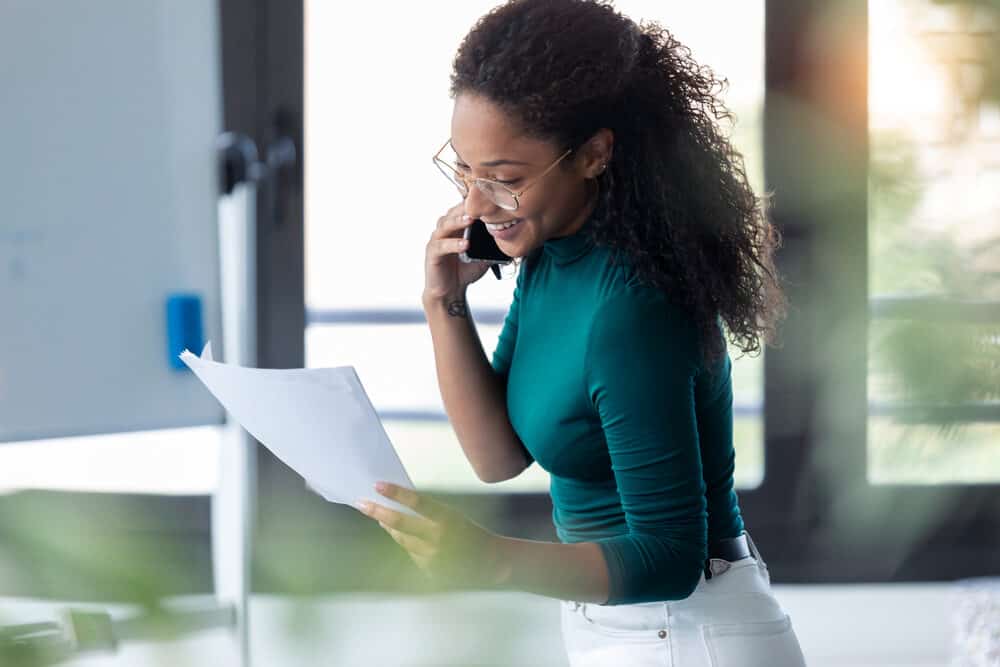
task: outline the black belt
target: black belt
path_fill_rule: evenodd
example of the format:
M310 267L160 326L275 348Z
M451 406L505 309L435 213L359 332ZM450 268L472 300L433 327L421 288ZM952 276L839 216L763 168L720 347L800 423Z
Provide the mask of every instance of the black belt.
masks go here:
M716 558L726 560L732 562L752 555L745 533L736 537L723 538L710 543L708 547L708 558Z
M752 556L756 558L756 555L752 552L745 533L736 537L723 538L710 543L708 547L708 557L705 561L704 565L705 575L705 579L711 579L712 575L710 567L710 559L720 559L731 562Z

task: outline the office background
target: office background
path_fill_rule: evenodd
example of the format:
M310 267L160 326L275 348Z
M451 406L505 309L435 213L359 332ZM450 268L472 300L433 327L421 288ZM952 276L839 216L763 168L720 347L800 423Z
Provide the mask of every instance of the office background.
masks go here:
M778 258L792 304L781 347L734 363L738 493L748 526L770 567L778 596L791 614L810 664L945 664L953 649L957 580L998 574L1000 442L995 326L999 318L995 242L1000 227L1000 110L995 75L996 5L923 0L707 2L697 6L636 0L616 3L626 14L660 20L731 84L725 98L738 118L733 132L755 186L775 193L773 215L786 240ZM283 138L294 142L300 160L260 195L257 235L257 358L260 367L356 365L414 481L503 534L554 540L544 474L534 466L522 478L494 486L476 481L441 413L419 301L423 240L436 217L456 200L429 161L448 129L447 79L451 56L461 36L490 3L339 5L330 1L221 0L219 14L224 128L251 136L263 152ZM267 452L258 448L251 615L254 660L293 664L336 655L345 664L467 664L477 646L492 646L501 664L560 664L558 625L553 601L531 596L427 594L406 555L352 510L324 503ZM46 613L68 599L119 605L142 595L203 595L211 592L210 499L218 478L218 427L207 427L12 444L0 447L0 515L8 535L28 537L35 549L7 555L4 616ZM476 285L470 298L486 347L494 343L513 281ZM130 648L153 660L164 650L181 651L197 663L224 646L208 635L167 646ZM124 554L129 576L108 565L107 554Z

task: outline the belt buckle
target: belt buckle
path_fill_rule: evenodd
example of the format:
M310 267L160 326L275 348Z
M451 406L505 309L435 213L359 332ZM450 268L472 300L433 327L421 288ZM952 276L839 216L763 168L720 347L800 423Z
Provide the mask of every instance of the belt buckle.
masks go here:
M762 559L758 550L752 538L748 532L745 529L741 535L745 537L750 554L758 563L762 563Z

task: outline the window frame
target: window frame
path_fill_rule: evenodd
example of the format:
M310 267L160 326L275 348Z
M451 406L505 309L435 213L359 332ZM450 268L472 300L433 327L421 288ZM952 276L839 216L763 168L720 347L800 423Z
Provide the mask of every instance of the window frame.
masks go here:
M773 217L786 238L782 264L792 283L788 291L794 312L785 329L786 348L765 354L765 405L781 406L781 410L765 410L766 458L789 455L794 463L776 469L790 489L796 483L807 485L807 493L776 495L773 499L793 503L806 497L803 521L788 520L802 532L755 538L770 554L774 581L820 583L935 581L998 574L1000 564L994 556L1000 544L1000 484L870 484L867 479L867 429L868 327L872 317L889 315L900 306L889 299L868 299L868 169L869 147L867 67L868 3L863 0L766 0L765 175L768 189L778 192ZM823 26L823 51L806 41L816 36L816 26ZM839 140L834 154L822 131L834 131ZM830 182L832 161L836 187L816 187ZM753 528L757 521L751 506L749 522ZM801 110L808 110L811 116L802 123Z

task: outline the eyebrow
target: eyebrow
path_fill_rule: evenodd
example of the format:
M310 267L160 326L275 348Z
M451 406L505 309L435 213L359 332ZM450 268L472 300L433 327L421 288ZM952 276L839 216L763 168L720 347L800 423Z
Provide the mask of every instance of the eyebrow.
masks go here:
M519 161L502 159L500 160L491 161L485 162L481 162L479 166L486 167L494 167L504 165L529 165L530 163Z
M521 165L530 166L531 163L513 160L501 159L500 160L488 161L479 163L481 167L494 167L504 165ZM455 152L455 154L461 164L467 164L461 157L456 150L452 147Z

